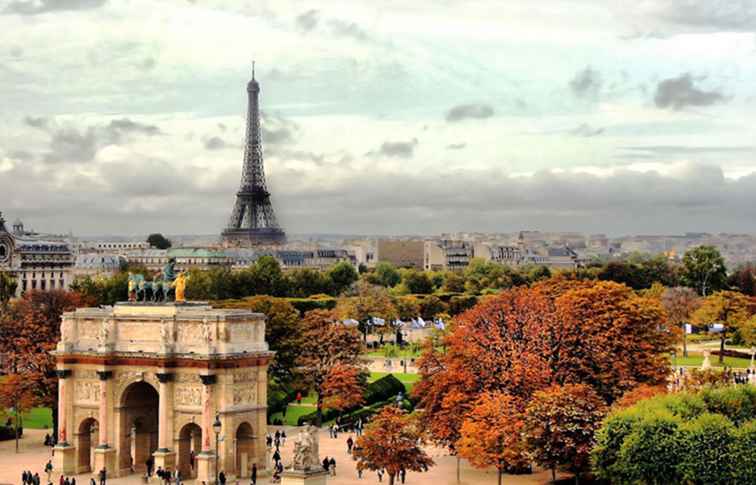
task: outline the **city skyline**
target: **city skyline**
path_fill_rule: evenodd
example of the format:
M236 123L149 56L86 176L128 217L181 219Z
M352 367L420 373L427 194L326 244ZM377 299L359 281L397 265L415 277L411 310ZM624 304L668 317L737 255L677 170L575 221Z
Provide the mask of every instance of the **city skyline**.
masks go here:
M0 210L46 231L82 234L220 234L239 184L247 84L254 57L262 90L263 140L269 188L282 225L293 233L432 234L460 231L511 232L523 229L620 234L704 232L756 233L756 114L756 7L740 2L653 0L634 7L617 2L557 1L537 6L503 2L418 1L407 7L400 2L268 2L175 1L165 2L86 0L0 1L0 26L10 39L0 50L0 90L4 100L0 124Z

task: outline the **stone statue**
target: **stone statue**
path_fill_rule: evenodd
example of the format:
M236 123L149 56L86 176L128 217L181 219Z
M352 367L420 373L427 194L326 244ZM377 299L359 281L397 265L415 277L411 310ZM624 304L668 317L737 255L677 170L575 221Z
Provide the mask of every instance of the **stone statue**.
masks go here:
M318 431L317 427L308 424L300 431L294 442L293 462L292 466L294 470L308 471L317 469L320 464L319 455L319 446L317 433Z
M205 319L202 323L201 329L202 335L203 340L208 344L212 343L212 338L211 327L207 320Z
M163 267L162 274L162 280L172 282L176 278L175 267L176 262L175 258L170 258L167 264Z
M711 368L710 356L710 352L707 348L703 353L703 357L704 357L701 368L702 370L706 370Z
M169 332L168 323L164 320L161 324L160 332L161 336L161 340L166 343L170 340L169 336Z
M132 302L136 301L137 297L137 292L138 282L136 276L132 272L128 272L128 301Z
M185 272L177 273L175 280L172 285L175 289L175 302L185 302L185 296L186 280L187 278Z

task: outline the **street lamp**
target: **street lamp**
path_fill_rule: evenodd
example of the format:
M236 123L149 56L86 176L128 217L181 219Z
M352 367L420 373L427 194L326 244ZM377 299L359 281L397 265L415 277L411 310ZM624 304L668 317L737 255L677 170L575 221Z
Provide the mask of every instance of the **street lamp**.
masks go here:
M219 414L216 414L215 421L212 426L216 439L216 451L215 474L215 485L218 485L219 481L219 437L221 430L222 425L220 421Z

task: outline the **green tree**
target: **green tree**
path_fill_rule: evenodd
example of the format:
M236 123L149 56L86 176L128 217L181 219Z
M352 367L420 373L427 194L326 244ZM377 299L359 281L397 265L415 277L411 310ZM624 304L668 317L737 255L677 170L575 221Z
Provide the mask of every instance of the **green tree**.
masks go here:
M732 447L732 461L736 465L733 474L733 483L756 483L756 453L753 452L756 450L756 419L754 419L735 429L735 441Z
M354 267L351 263L342 260L331 267L328 272L328 276L332 281L334 292L337 295L343 292L359 279L359 275Z
M398 270L390 263L385 261L377 263L377 264L373 271L369 276L368 281L373 284L380 285L389 288L393 287L400 283L401 279L401 276Z
M0 270L0 309L6 309L7 305L9 301L15 294L17 288L17 284L14 278L9 274Z
M403 270L402 282L409 292L415 294L429 294L433 292L433 284L427 273L411 269Z
M498 289L509 288L513 286L513 271L508 267L489 261L484 260L480 258L473 258L465 269L464 276L466 280L465 287L468 292L478 294L487 289Z
M722 415L706 413L693 420L682 425L680 429L681 439L680 447L681 453L679 470L682 480L688 483L717 484L733 484L732 478L735 468L740 465L733 461L733 446L735 439L735 427L729 419Z
M694 323L704 325L715 323L723 325L723 329L720 335L720 347L719 362L723 364L724 360L725 343L727 338L733 336L747 321L750 315L749 308L750 303L749 298L738 292L728 291L719 291L704 299L701 305L693 314L692 319Z
M457 272L452 271L448 271L444 273L444 281L443 288L445 292L461 293L465 291L465 279L463 275Z
M294 297L308 297L312 295L330 293L332 282L323 272L310 268L302 268L293 270L286 275L287 285L287 295Z
M284 296L286 291L285 282L279 262L272 256L266 255L257 259L253 268L253 273L254 287L251 292L246 295L263 294L274 296Z
M293 381L296 364L302 337L302 329L299 324L300 320L297 310L288 302L280 298L271 297L266 295L259 295L248 300L249 309L254 312L262 313L267 317L265 331L265 337L272 351L276 352L268 371L270 375L276 378L281 382Z
M152 247L159 249L167 249L172 247L172 242L159 233L153 233L148 236L147 241L150 245Z
M724 260L716 247L703 245L696 247L687 251L683 258L683 265L682 280L685 285L695 289L701 295L705 296L722 289L726 287L727 279L727 275Z

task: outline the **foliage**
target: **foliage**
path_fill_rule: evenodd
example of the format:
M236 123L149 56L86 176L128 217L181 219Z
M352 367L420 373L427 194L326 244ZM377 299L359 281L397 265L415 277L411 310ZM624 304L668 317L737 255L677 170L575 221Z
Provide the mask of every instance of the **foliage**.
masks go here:
M163 250L168 249L173 246L172 245L171 241L165 238L162 234L158 233L153 233L148 236L147 241L151 247Z
M597 444L592 453L594 469L598 477L620 483L753 483L752 477L756 476L756 461L753 457L754 434L756 419L756 387L747 384L734 387L708 388L698 391L662 395L638 402L631 407L615 411L607 417L597 435ZM750 445L750 456L744 450Z
M725 341L743 326L750 316L749 310L750 300L745 296L740 293L731 291L719 291L704 299L701 305L695 312L692 317L693 323L705 325L712 323L718 323L723 325L723 330L720 334L720 349L719 362L723 362L724 357L723 352L725 348Z
M302 331L302 338L299 347L299 354L296 359L297 372L305 384L318 395L317 404L317 418L316 425L320 425L322 421L322 414L325 385L334 368L348 369L353 368L361 370L361 365L360 355L362 351L362 347L359 336L355 330L344 326L337 319L333 312L318 310L314 310L307 313L301 323ZM358 392L354 389L341 388L340 392ZM329 397L333 398L336 395L332 393Z
M385 262L378 262L372 272L368 274L367 280L372 284L383 286L389 288L393 287L400 283L401 279L401 274L391 263L383 261Z
M60 321L62 313L79 307L92 305L91 301L77 293L60 290L38 291L31 290L25 293L23 297L12 302L7 311L0 312L0 354L4 354L3 371L12 374L23 373L24 380L28 383L28 388L33 395L35 405L50 407L57 412L57 379L54 374L55 366L55 359L52 352L60 338Z
M17 283L13 277L8 273L0 270L0 310L3 310L7 308L7 305L10 299L14 296L17 289Z
M427 471L429 467L435 465L433 461L418 444L420 436L418 429L411 417L406 415L403 411L394 406L386 406L380 413L375 416L365 430L363 435L357 438L356 443L357 448L354 452L358 469L385 470L389 479L389 485L394 485L396 477L402 470L420 472Z
M407 295L403 296L395 297L395 304L399 318L406 321L407 320L413 319L420 315L420 301L415 295Z
M738 267L728 278L727 283L731 289L739 291L744 294L750 296L756 296L756 264L752 263L748 263Z
M621 409L630 407L641 401L659 395L667 393L667 386L663 384L654 385L642 384L628 391L620 397L621 398L614 402L613 407L616 409Z
M361 323L361 329L365 330L365 323L372 317L378 317L384 319L388 322L392 322L399 316L391 298L385 288L369 284L364 281L359 281L356 286L354 295L339 300L336 308L336 312L340 318L347 319L354 319ZM380 328L384 331L388 332L393 331L392 325L386 325Z
M584 471L588 466L590 452L594 443L594 435L606 413L606 405L591 387L581 384L567 384L563 386L553 386L542 391L536 392L528 403L525 413L525 435L528 449L536 463L553 470L561 465L576 473Z
M508 394L500 392L483 393L477 400L462 424L460 438L456 445L459 455L465 458L474 466L480 468L495 466L499 473L499 482L504 471L512 469L517 470L525 468L528 464L528 459L522 434L524 429L524 425L520 400Z
M513 271L508 266L504 266L491 261L487 261L480 258L473 258L464 270L465 284L465 289L469 292L475 294L479 294L486 289L495 289L508 288L514 285L513 276ZM520 280L520 284L525 283Z
M409 293L418 294L429 294L433 292L433 283L427 273L412 269L402 270L402 282Z
M35 402L35 398L33 390L33 383L20 374L11 374L3 377L0 383L0 409L7 409L14 408L16 414L28 412L34 406Z
M306 297L317 294L330 293L332 290L333 283L329 275L320 271L310 268L301 268L292 270L286 274L286 278L288 289L286 293L290 296L295 297Z
M267 317L265 329L265 338L271 349L276 353L269 367L269 375L281 381L287 382L293 379L296 362L302 337L302 330L299 324L299 315L297 311L290 303L285 300L268 296L257 296L246 300L247 307L250 311L262 313Z
M356 407L362 405L365 401L363 393L366 379L358 367L350 365L336 364L329 370L322 387L323 401L323 405L330 409L342 410Z
M425 319L431 320L438 315L447 311L447 307L436 295L428 295L420 300L419 303L420 316Z
M331 280L333 287L333 291L336 295L340 294L358 280L359 276L356 270L352 264L345 261L341 261L332 266L327 273L327 277Z
M461 293L465 291L465 277L458 272L448 271L443 274L444 276L444 282L442 287L444 291L448 292Z
M687 251L683 258L683 263L682 282L687 286L693 288L701 295L705 296L722 289L726 287L727 274L724 260L716 247L703 245L696 247Z
M102 276L94 278L87 276L76 278L70 286L71 291L77 292L87 299L98 305L112 305L119 301L124 301L128 299L128 273L124 272L120 272L112 276Z

